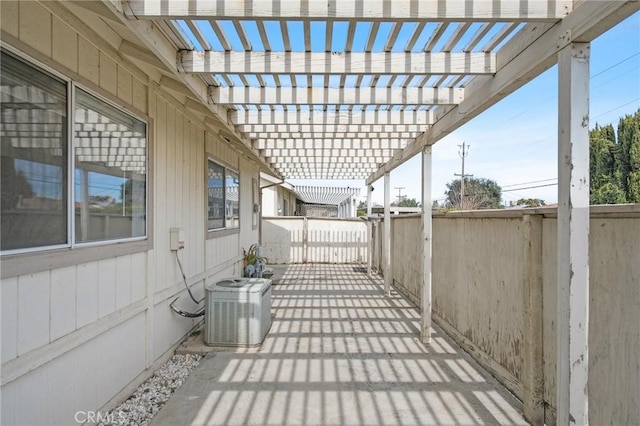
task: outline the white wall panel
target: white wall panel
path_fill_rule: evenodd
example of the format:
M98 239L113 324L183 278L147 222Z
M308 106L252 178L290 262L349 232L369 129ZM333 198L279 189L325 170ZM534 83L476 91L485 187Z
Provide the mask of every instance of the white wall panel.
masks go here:
M101 318L114 312L116 308L116 294L115 271L116 260L113 257L108 259L100 260L98 263L98 317Z
M51 293L50 302L50 332L52 341L74 330L76 326L76 265L51 271L51 280L50 289Z
M116 302L116 311L126 306L131 302L131 279L132 273L131 256L121 256L116 258L115 282L116 286L115 298Z
M278 216L277 207L277 187L273 186L274 187L264 188L262 191L262 216L267 217L274 216Z
M61 64L62 64L74 72L78 72L78 37L77 33L62 21L56 17L53 17L52 40L52 58Z
M8 279L2 280L0 289L1 293L1 335L2 340L0 346L1 349L0 358L2 360L14 359L17 355L18 311L18 306L16 302L18 299L18 278L14 277Z
M36 2L27 1L29 2L20 2L19 25L19 33L21 40L40 52L47 56L51 56L51 25L52 17L49 12Z
M99 85L100 73L100 53L98 49L85 38L79 35L78 42L78 66L79 74L94 84Z
M50 271L31 274L20 277L18 284L18 296L17 300L18 312L18 355L25 354L31 350L48 343L50 340L49 328L50 310Z
M131 271L131 303L144 299L146 295L147 278L146 280L147 272L147 253L142 252L131 255L131 262L132 266Z
M80 328L97 320L98 314L98 262L91 262L78 265L76 272L77 276L76 281L77 282L76 317L76 327Z
M2 30L15 37L19 36L19 2L2 2L2 12L0 15L0 23Z

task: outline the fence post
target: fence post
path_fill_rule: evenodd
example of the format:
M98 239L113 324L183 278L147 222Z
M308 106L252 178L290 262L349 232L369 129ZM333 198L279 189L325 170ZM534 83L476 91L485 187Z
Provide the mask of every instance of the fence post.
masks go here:
M524 245L523 268L523 308L524 322L523 337L524 355L523 364L524 368L522 380L523 384L523 394L524 416L532 425L544 425L544 394L543 347L543 333L542 322L543 318L542 293L542 215L536 215L524 214L523 219L523 235Z
M303 218L303 223L302 244L302 264L306 264L308 260L308 219L305 215Z

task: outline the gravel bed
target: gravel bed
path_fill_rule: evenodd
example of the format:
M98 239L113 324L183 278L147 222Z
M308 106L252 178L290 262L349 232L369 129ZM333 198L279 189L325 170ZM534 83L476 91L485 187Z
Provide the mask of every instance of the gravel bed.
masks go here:
M168 400L173 393L180 387L195 367L201 362L202 356L193 354L185 354L181 355L175 355L163 365L126 400L102 418L107 420L98 425L124 425L139 426L148 425L151 420Z

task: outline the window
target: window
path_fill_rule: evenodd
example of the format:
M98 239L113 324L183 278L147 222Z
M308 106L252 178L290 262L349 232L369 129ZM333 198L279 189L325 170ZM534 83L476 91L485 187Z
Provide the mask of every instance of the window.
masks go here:
M54 246L67 243L68 234L67 147L67 84L3 53L2 54L0 80L1 136L1 226L2 232L1 247L3 251L43 246Z
M37 250L84 243L142 237L146 236L146 123L122 112L71 83L62 80L25 62L2 50L0 87L2 120L0 125L1 149L1 198L2 232L1 249L3 253L28 250ZM72 105L70 92L75 100Z
M209 160L207 181L208 191L208 230L239 228L239 176L237 172Z
M146 125L141 121L119 111L80 89L76 89L75 122L75 187L74 196L75 206L76 242L83 242L140 237L146 235L145 217L146 195Z

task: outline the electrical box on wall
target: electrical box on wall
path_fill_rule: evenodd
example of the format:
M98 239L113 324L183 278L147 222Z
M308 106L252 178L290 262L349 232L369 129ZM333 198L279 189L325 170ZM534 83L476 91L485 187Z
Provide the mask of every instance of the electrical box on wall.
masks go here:
M185 245L184 238L184 232L182 228L170 228L170 251L176 251L184 249Z

